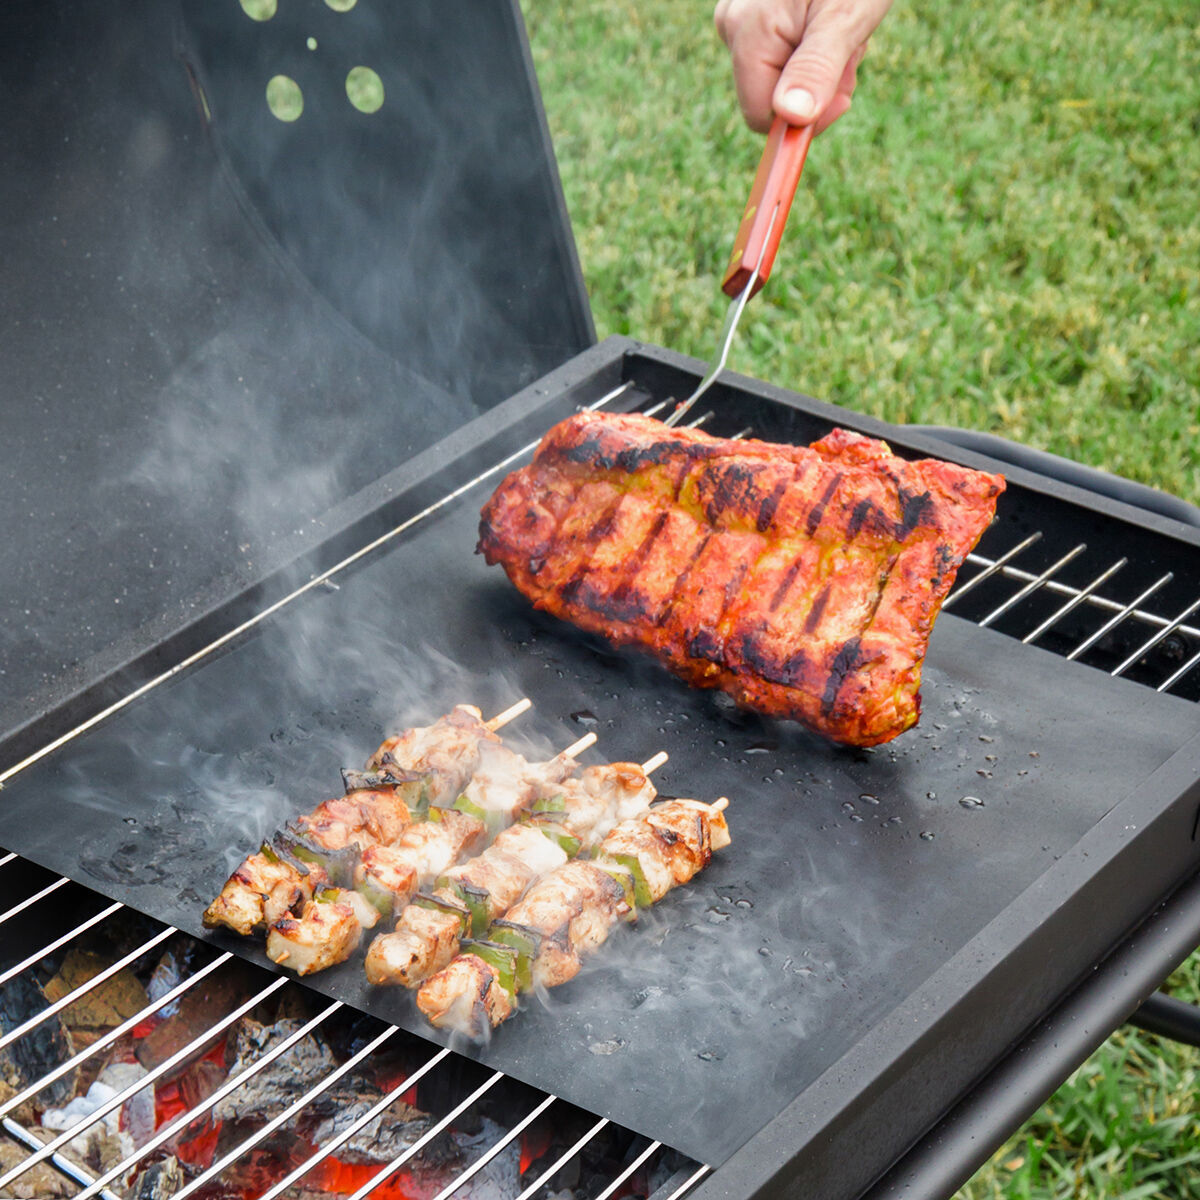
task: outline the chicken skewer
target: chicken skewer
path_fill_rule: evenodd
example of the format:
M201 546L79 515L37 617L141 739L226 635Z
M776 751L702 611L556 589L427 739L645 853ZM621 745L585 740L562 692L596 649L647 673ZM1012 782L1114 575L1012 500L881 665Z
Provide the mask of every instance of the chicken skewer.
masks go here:
M518 993L536 987L554 987L576 976L583 958L601 946L618 921L635 919L639 908L656 902L672 888L688 881L710 861L713 851L726 847L731 839L723 813L727 800L708 805L692 800L671 800L655 806L641 816L622 821L602 840L592 861L572 860L532 886L504 918L492 923L486 940L466 943L449 965L426 980L417 991L417 1005L434 1026L480 1038L516 1011Z
M593 849L618 822L646 811L657 792L646 777L668 758L661 752L642 765L619 763L588 767L581 775L545 789L521 823L508 827L479 856L451 868L438 879L433 894L420 895L403 909L394 931L374 937L364 962L368 981L375 986L399 984L412 988L447 965L458 951L462 936L484 936L492 921L502 916L528 888L575 856Z
M496 828L511 825L542 790L560 784L575 770L575 757L597 740L591 732L545 763L534 763L500 745L483 745L471 779L451 806L437 803L428 809L428 820L412 822L394 844L367 847L350 883L316 889L297 914L286 914L269 927L266 948L268 957L303 976L344 961L358 947L364 930L374 927L380 917L406 905L420 886L427 886L452 867L462 855L480 848Z
M332 852L397 838L410 822L413 808L438 796L456 796L468 779L483 743L498 742L496 731L532 706L526 698L485 723L477 707L461 704L429 726L415 728L385 742L368 761L368 768L377 771L369 786L356 787L343 797L325 802L298 822L300 836ZM296 906L311 899L315 887L329 882L329 872L321 862L296 862L294 855L265 842L259 851L247 857L231 875L203 916L205 926L213 928L224 926L246 937L259 927L272 924Z

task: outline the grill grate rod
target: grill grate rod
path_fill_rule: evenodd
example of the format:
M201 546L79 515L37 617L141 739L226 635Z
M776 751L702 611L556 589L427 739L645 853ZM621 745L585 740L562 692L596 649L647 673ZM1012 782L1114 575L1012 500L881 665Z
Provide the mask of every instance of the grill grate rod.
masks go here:
M1093 596L1096 590L1127 565L1128 559L1123 557L1104 571L1092 581L1074 595L1061 607L1034 630L1021 639L1024 644L1031 644L1086 600ZM1096 597L1096 602L1103 602L1103 598Z
M155 1001L52 1070L0 1105L0 1117L4 1116L41 1091L62 1076L75 1068L122 1036L159 1009L171 1003L234 956L227 951Z
M1120 608L1110 620L1066 656L1068 660L1073 660L1084 653L1104 636L1133 613L1138 611L1141 604L1173 579L1173 573L1168 572L1147 588L1138 596L1128 604Z
M1033 592L1047 583L1060 570L1072 561L1081 553L1086 550L1086 543L1080 543L1010 597L979 622L980 627L986 627Z
M980 584L1001 570L1009 561L1041 539L1042 535L1039 531L1034 533L995 560L987 560L973 554L967 555L967 561L978 565L983 564L983 570L957 588L943 603L943 609L949 607Z
M449 1048L443 1048L428 1061L397 1085L326 1145L320 1148L257 1200L272 1200L328 1157L399 1098L446 1058L450 1053Z
M6 971L0 974L0 987L61 947L123 908L122 903L113 903L82 923L74 929L56 939Z
M1129 605L1093 593L1093 589L1129 562L1124 557L1106 570L1101 579L1081 589L1053 580L1048 580L1045 585L1045 591L1079 600L1086 599L1096 608L1121 615L1122 619L1130 616L1148 625L1161 626L1171 623L1170 619L1150 611L1137 608L1137 604L1175 577L1170 571L1151 589ZM1028 582L1036 578L1032 573L1010 565L1003 565L1000 574L1015 581ZM1200 628L1181 623L1174 630L1195 637L1200 637ZM966 560L975 565L992 565L994 561L973 553ZM1056 613L1046 624L1058 621L1060 614ZM956 599L961 591L956 591L950 599ZM976 577L967 582L973 584Z
M535 1179L536 1180L518 1195L517 1200L528 1200L544 1186L554 1174L569 1162L589 1144L609 1123L607 1119L601 1118L553 1163Z
M45 1144L36 1152L0 1176L0 1191L38 1162L43 1161L83 1131L102 1120L110 1112L122 1106L127 1099L151 1085L159 1078L187 1059L216 1034L232 1025L244 1015L289 981L281 976L207 1030L201 1037L188 1044L132 1084L118 1092L80 1122Z
M50 1162L58 1171L77 1184L89 1184L93 1178L84 1169L68 1158L55 1153L50 1156ZM0 1125L9 1136L29 1149L36 1149L43 1144L26 1128L10 1118L3 1118ZM103 1200L121 1200L113 1193L106 1189L101 1193Z
M502 1138L437 1195L433 1200L446 1200L465 1183L518 1137L524 1130L557 1100L556 1096L549 1093L542 1102L516 1125Z
M158 1129L152 1138L142 1145L131 1155L98 1178L74 1200L86 1200L95 1195L103 1186L119 1177L176 1133L213 1108L227 1095L267 1066L343 1006L340 1002L335 1001L256 1060L243 1072L226 1080L217 1090L172 1121Z
M606 1200L646 1161L661 1148L661 1142L655 1141L649 1144L643 1152L639 1155L616 1177L610 1183L594 1200Z
M1164 683L1160 684L1156 690L1160 692L1167 692L1177 682L1200 664L1200 652L1197 652L1192 658L1188 660L1169 677Z
M702 1178L711 1171L711 1167L707 1165L701 1165L670 1194L664 1200L677 1200L684 1195Z
M1197 599L1177 616L1174 620L1163 626L1136 650L1111 673L1115 676L1120 675L1171 633L1180 628L1185 620L1200 608L1200 599Z
M0 1038L0 1050L18 1039L28 1032L78 1000L174 934L176 930L172 927L167 927L162 931L61 998L11 1030Z
M351 1196L348 1200L362 1200L381 1185L401 1166L448 1126L505 1076L503 1072L497 1070L478 1088L463 1100L410 1147L394 1158Z
M304 1093L285 1109L220 1159L173 1196L171 1200L185 1200L208 1182L221 1174L226 1168L288 1121L298 1112L392 1037L398 1031L396 1026L388 1026L370 1042L332 1071L319 1083ZM336 1007L341 1008L340 1002L336 1002Z
M70 882L69 878L61 875L57 880L0 915L0 925L20 914L32 905ZM10 856L5 862L12 861Z

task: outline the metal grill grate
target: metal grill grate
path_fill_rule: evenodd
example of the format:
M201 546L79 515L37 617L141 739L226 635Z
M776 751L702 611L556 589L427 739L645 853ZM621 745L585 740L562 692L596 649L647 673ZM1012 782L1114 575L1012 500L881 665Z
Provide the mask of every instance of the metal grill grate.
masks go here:
M502 1072L490 1072L478 1083L476 1064L379 1021L359 1017L339 1002L327 1002L200 1101L164 1123L134 1151L100 1171L76 1160L70 1143L149 1087L178 1073L210 1051L215 1040L269 1000L288 1001L293 1008L316 1007L315 996L299 984L245 964L116 904L108 906L42 944L0 973L0 990L19 977L35 985L48 976L70 948L89 948L98 933L137 944L62 998L13 1025L0 1038L0 1054L8 1054L128 967L146 972L168 944L198 963L179 982L85 1047L41 1072L0 1104L0 1124L23 1154L0 1174L0 1195L38 1163L49 1164L81 1190L70 1193L77 1199L124 1200L127 1185L176 1138L312 1035L327 1036L339 1021L359 1020L370 1026L360 1047L169 1195L175 1200L215 1194L242 1161L269 1138L288 1131L328 1100L335 1083L356 1084L387 1047L415 1063L357 1117L257 1194L259 1200L302 1194L304 1180L378 1117L384 1119L418 1085L448 1097L428 1128L399 1154L380 1164L352 1195L359 1200L378 1191L401 1170L421 1167L423 1156L458 1121L493 1097L486 1113L498 1131L488 1145L473 1145L470 1160L448 1178L434 1200L472 1195L469 1184L538 1120L565 1131L585 1127L569 1144L534 1163L521 1179L520 1200L532 1200L584 1163L590 1164L570 1193L591 1200L607 1200L633 1177L655 1182L655 1200L677 1200L709 1170L664 1146L573 1108L555 1096L513 1083ZM94 1109L79 1123L50 1138L18 1122L14 1113L44 1106L36 1098L63 1077L97 1068L117 1045L195 992L202 982L231 974L240 982L248 971L251 976L231 1009L211 1015L179 1049ZM0 860L0 880L11 893L24 882L10 876L13 870L36 878L27 895L16 897L0 921L29 913L21 928L27 933L64 915L65 904L50 898L63 887L65 899L96 902L84 888L60 877L44 884L47 874L9 853ZM597 1180L596 1163L607 1165L610 1173Z
M1152 606L1175 579L1174 572L1162 573L1128 599L1120 599L1110 590L1130 561L1124 557L1106 563L1087 557L1088 546L1081 542L1040 570L1022 565L1041 540L1041 534L1033 534L994 556L971 554L958 586L944 605L982 625L1001 628L1026 644L1037 643L1070 659L1088 662L1116 676L1128 676L1156 689L1200 700L1196 669L1200 664L1200 628L1187 622L1200 610L1200 596L1175 613L1158 611ZM1071 583L1062 577L1073 562L1089 575L1085 582Z

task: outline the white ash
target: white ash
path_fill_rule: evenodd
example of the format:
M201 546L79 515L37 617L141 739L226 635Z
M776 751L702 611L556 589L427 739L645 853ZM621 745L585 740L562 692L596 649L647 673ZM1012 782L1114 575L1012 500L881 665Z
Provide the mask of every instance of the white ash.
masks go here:
M105 1169L125 1157L152 1135L155 1125L153 1085L132 1094L122 1105L110 1110L101 1120L92 1122L66 1144L72 1156L84 1163ZM71 1129L83 1123L112 1098L148 1074L139 1063L110 1063L100 1074L85 1094L76 1097L63 1107L47 1109L40 1120L43 1128L57 1133Z
M508 1200L521 1192L520 1165L520 1138L515 1138L460 1189L455 1194L457 1200ZM507 1130L485 1116L480 1118L480 1129L472 1134L453 1132L452 1137L462 1152L464 1169L478 1159L505 1136Z

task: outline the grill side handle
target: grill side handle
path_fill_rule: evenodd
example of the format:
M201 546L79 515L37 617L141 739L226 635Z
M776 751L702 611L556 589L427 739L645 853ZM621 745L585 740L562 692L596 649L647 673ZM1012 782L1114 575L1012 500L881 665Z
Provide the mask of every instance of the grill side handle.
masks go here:
M1152 487L1074 461L1049 452L1025 446L994 434L937 425L908 425L906 429L928 434L964 449L983 454L1004 463L1038 473L1056 480L1188 525L1200 529L1200 507Z

